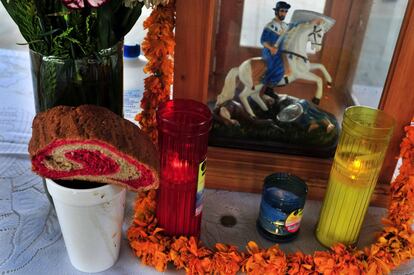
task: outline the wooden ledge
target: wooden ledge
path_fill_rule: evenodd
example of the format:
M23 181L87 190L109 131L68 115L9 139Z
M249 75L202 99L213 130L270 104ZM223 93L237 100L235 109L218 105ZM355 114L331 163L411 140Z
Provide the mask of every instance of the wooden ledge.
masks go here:
M206 182L207 188L222 189L234 191L260 193L262 190L263 181L266 176L275 172L288 172L296 175L305 180L309 188L308 199L322 200L325 193L331 167L332 159L324 159L300 156L243 150L215 147L209 147L208 152L208 160ZM388 199L388 185L384 184L378 184L372 197L372 205L386 207Z

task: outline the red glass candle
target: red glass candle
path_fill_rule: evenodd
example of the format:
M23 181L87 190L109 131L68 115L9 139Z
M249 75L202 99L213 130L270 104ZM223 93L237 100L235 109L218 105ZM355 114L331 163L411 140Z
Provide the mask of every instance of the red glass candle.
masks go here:
M193 100L179 99L175 99L166 102L160 105L157 112L157 124L158 124L160 159L161 163L160 167L161 178L157 201L157 217L159 226L165 229L165 232L172 235L186 235L199 236L200 232L201 216L202 204L206 166L206 158L208 143L208 135L212 122L212 116L210 111L206 105Z

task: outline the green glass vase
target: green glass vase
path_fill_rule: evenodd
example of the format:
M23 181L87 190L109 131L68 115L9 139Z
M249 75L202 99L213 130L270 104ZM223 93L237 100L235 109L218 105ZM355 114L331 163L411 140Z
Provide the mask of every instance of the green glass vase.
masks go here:
M374 189L379 175L395 123L394 119L382 111L360 106L349 107L345 112L341 133L330 174L328 186L316 231L316 236L320 243L328 247L338 243L343 243L347 245L355 245Z
M34 51L30 51L31 68L36 112L41 112L58 105L77 106L84 104L89 104L103 106L122 116L123 112L123 43L122 41L108 49L101 50L93 57L87 57L79 59L64 59L52 56L44 56Z

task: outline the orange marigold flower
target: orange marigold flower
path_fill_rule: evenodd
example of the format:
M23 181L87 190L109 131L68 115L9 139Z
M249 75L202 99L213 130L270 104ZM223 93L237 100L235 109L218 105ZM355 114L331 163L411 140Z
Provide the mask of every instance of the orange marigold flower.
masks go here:
M143 72L150 74L144 81L144 87L145 89L141 103L142 112L134 118L140 123L142 131L147 133L154 143L157 143L157 135L155 115L155 111L160 103L168 100L173 79L173 54L175 43L173 30L175 23L175 1L171 1L165 6L159 5L153 10L151 14L144 22L144 28L148 30L147 34L141 46L144 54L148 60Z
M250 241L247 246L247 249L250 255L246 259L243 263L242 270L248 274L286 274L287 268L287 262L286 255L281 251L277 245L271 247L267 249L260 249L255 242Z

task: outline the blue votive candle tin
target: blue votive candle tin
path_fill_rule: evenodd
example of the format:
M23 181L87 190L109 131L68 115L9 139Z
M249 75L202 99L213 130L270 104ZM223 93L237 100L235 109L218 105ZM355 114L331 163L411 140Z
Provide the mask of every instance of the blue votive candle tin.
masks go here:
M286 173L275 173L265 177L259 215L257 222L257 231L266 239L276 242L287 242L295 239L299 231L301 221L307 193L308 189L306 183L301 179L294 175Z

